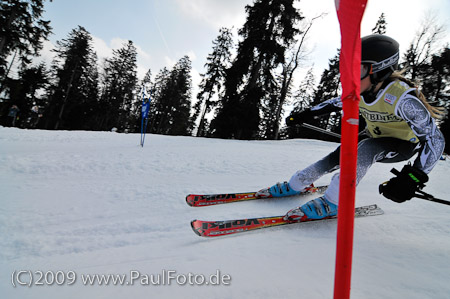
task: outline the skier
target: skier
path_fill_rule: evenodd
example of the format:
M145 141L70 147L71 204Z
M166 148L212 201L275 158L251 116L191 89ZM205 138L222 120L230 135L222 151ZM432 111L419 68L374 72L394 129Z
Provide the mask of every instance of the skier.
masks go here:
M15 125L15 123L17 119L17 115L20 111L20 110L17 105L11 105L13 106L9 109L8 116L11 120L10 119L10 124L13 128Z
M33 105L31 109L31 113L29 118L28 120L30 129L31 128L36 128L37 125L39 121L39 118L43 116L40 114L39 113L39 106L37 106L36 102L33 102Z
M409 200L414 196L416 191L421 189L428 180L428 175L442 155L444 149L445 141L433 118L443 118L444 110L431 106L415 84L402 76L402 72L397 71L399 56L399 44L393 39L384 35L373 34L362 38L361 79L361 97L359 109L367 124L366 130L370 138L358 142L357 172L356 183L357 185L374 162L393 163L407 160L418 153L413 165L407 164L396 176L380 186L380 192L387 198L399 203ZM278 183L271 187L256 192L259 197L295 195L308 188L311 184L322 176L339 168L340 146L335 151L306 168L295 173L288 182ZM288 220L298 220L304 217L318 219L336 215L339 196L339 172L333 177L324 195L289 211L284 218ZM302 123L310 115L317 116L343 108L339 97L322 103L306 111L291 115L286 121L289 126Z

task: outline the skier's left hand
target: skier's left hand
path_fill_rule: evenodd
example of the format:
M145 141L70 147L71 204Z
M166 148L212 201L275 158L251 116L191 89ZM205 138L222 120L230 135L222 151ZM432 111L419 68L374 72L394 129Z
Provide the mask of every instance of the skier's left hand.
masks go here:
M424 187L424 183L428 182L428 176L421 170L413 166L409 165L405 165L400 173L395 168L390 171L397 176L384 183L379 185L379 192L387 198L399 203L409 200L414 197L416 192Z
M307 109L300 112L295 113L291 113L291 115L290 116L286 118L286 122L287 126L290 126L301 125L301 124L310 122L315 119L314 118L310 108Z

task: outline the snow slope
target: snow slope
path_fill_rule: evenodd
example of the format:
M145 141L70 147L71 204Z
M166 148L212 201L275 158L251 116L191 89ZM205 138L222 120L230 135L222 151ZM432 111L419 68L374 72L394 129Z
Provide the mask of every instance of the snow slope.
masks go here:
M336 221L294 225L215 239L200 238L192 232L189 223L193 219L215 220L281 214L313 197L238 203L213 207L193 208L187 206L184 199L186 194L254 191L290 177L295 171L322 157L335 148L338 144L312 140L266 141L242 141L148 135L144 149L139 146L139 135L104 132L79 132L24 130L0 127L0 294L4 298L333 298ZM355 240L351 298L450 298L450 207L417 199L401 204L388 201L377 193L378 184L393 176L388 172L392 167L401 168L402 164L375 164L357 189L357 205L376 203L384 209L386 215L355 220ZM180 285L173 279L170 285L143 285L145 276L158 277L175 270L178 278L209 276L218 273L232 277L228 285ZM425 190L440 198L450 200L450 160L438 162ZM133 285L84 285L82 279L87 274L131 274L131 270L142 275ZM62 284L36 285L41 270L51 282L51 274L65 275L76 274L77 281L67 286L68 276ZM29 282L30 271L34 280L31 287L17 285L18 282ZM318 184L328 184L331 174L319 179ZM12 278L17 286L12 287Z

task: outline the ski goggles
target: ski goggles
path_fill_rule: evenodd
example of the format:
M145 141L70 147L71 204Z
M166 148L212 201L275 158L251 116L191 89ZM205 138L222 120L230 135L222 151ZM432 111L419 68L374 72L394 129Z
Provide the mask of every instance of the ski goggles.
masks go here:
M361 80L370 75L371 74L377 73L384 70L389 68L393 71L394 71L398 63L399 58L399 54L398 52L396 53L390 57L384 60L379 62L371 60L365 60L361 61Z
M361 80L365 78L371 74L373 73L372 64L361 64L360 73L360 78Z

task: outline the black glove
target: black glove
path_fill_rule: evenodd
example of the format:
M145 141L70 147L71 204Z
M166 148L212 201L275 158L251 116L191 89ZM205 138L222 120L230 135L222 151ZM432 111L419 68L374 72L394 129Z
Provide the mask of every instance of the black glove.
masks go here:
M292 113L289 117L286 118L286 122L287 126L292 126L310 122L310 120L311 122L314 118L313 114L310 109L306 109L306 110L296 113Z
M409 200L416 195L416 191L421 189L426 185L424 185L428 180L428 176L421 170L417 168L410 165L405 165L400 173L395 168L390 171L397 176L392 178L388 181L384 183L379 185L379 192L387 198L399 203Z

